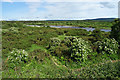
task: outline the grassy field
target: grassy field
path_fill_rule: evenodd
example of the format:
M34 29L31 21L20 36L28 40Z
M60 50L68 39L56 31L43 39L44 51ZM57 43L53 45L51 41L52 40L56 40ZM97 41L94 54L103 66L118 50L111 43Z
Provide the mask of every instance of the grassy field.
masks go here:
M111 79L116 78L120 79L120 58L118 44L115 40L110 38L110 32L103 32L96 28L93 32L81 29L60 28L42 27L29 27L24 25L29 24L35 24L43 26L58 25L64 25L84 27L91 27L103 29L110 29L112 25L112 22L88 21L42 21L34 22L36 21L20 22L10 22L5 21L3 22L2 39L2 46L3 64L3 68L2 77L5 78L104 78ZM98 47L101 46L101 48Z

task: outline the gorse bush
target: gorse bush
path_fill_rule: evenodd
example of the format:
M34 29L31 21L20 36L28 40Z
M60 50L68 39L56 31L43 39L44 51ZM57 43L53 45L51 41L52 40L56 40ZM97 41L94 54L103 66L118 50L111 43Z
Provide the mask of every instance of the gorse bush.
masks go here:
M65 37L64 42L68 47L71 47L72 45L73 40L77 38L76 37L70 36L69 37Z
M66 56L70 58L75 61L85 62L87 60L88 54L88 53L92 52L92 50L88 42L84 40L81 38L74 37L71 36L65 37L63 41L59 40L61 39L56 38L52 38L49 45L49 49L52 54L57 54L58 57L58 55L62 56Z
M19 50L14 48L9 54L8 59L8 61L12 67L14 67L19 64L24 63L26 63L28 60L28 53L24 50Z
M60 39L56 38L51 38L51 44L49 45L56 46L60 45L61 41Z
M48 47L48 48L51 53L54 53L56 47L59 46L60 46L61 40L57 38L52 38L50 39L50 43Z
M92 52L92 50L88 42L84 40L81 38L74 38L72 42L71 41L71 46L70 50L71 54L71 58L73 58L73 59L81 62L85 62L87 59L87 57L88 53Z
M94 44L99 47L97 49L99 53L106 54L104 53L109 54L116 54L118 51L118 46L119 48L118 42L114 39L115 38L111 39L106 38L101 41L98 41Z
M19 32L18 29L20 28L12 27L7 30L18 33Z

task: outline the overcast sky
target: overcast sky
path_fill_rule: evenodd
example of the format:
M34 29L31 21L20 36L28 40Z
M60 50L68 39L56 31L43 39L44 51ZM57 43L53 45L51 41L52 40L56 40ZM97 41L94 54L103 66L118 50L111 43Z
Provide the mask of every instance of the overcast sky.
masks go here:
M84 2L81 0L65 0L67 1L61 0L41 0L43 1L39 0L3 0L2 5L2 19L5 20L50 20L48 19L55 20L55 19L62 20L80 20L84 19L99 18L117 18L118 16L118 0L88 0L84 0Z

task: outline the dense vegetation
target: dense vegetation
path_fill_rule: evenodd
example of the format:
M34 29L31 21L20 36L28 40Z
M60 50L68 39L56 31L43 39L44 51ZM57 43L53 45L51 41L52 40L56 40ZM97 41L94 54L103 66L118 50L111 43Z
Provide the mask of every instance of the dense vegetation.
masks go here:
M111 37L111 32L106 32L100 31L100 27L101 28L105 28L106 24L108 29L112 26L110 22L90 21L44 21L34 22L30 21L26 22L15 22L17 21L11 22L3 21L2 39L2 43L3 65L3 75L2 73L3 78L105 78L109 79L118 78L120 79L120 52L118 41L113 35ZM43 26L50 25L67 25L76 26L81 25L85 27L89 27L95 25L94 27L99 28L99 29L95 29L93 32L81 29L61 28L57 28L45 27ZM38 24L38 23L43 27L31 27L25 25L27 24ZM115 26L117 25L112 25Z
M71 26L75 27L73 26L80 27L89 27L96 28L107 29L111 29L112 23L114 22L108 21L101 21L87 20L70 20L66 21L18 21L12 22L14 21L8 21L7 24L8 25L10 26L8 27L12 26L17 27L18 25L18 27L22 25L18 22L20 22L24 24L34 25L47 26L53 25L56 26ZM3 24L6 24L5 20L4 22L3 20ZM11 22L14 24L9 24L8 22L12 23ZM3 28L7 27L5 26L7 25L3 26Z
M120 20L119 19L115 19L114 24L113 22L114 25L110 28L112 28L111 35L112 38L115 38L120 44Z

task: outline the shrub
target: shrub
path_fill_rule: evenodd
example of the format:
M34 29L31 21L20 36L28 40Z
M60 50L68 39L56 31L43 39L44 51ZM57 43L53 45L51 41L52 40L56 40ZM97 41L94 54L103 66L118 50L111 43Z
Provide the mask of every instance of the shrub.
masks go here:
M9 54L8 59L9 64L10 62L11 67L15 67L17 65L22 63L26 63L28 60L28 53L24 50L19 50L14 48Z
M35 50L31 52L30 51L30 56L29 56L31 60L35 60L39 62L41 62L47 57L49 57L49 53L48 55L44 50L38 49Z
M110 28L112 29L111 32L111 37L114 38L120 43L120 20L119 19L115 19L115 20L112 27Z
M101 29L95 29L92 33L92 34L95 38L94 41L100 41L102 38L102 34L100 30Z
M64 43L69 47L69 51L71 55L70 56L73 60L78 61L83 61L87 60L87 57L88 53L92 52L92 50L88 42L82 39L83 38L78 38L70 36L71 37L65 37Z
M118 46L119 48L118 42L114 39L115 38L111 39L106 38L104 39L100 42L101 41L98 41L94 44L98 47L97 50L98 52L103 54L107 53L105 54L116 54L118 51Z
M76 39L76 37L70 36L69 37L65 37L64 41L63 42L69 47L73 46L72 45L73 39Z
M60 45L61 41L59 38L51 38L50 44L51 43L50 45L52 46L56 46Z
M61 40L57 38L51 38L50 41L50 45L49 43L48 49L49 49L51 53L54 53L56 47L59 46L60 46Z
M25 27L25 25L21 22L16 22L15 25L16 23L16 27Z
M92 50L90 46L89 47L89 43L81 38L77 38L73 39L73 41L71 43L71 48L70 49L71 53L71 57L76 60L81 62L85 62L87 59L88 53L92 52Z
M12 27L7 30L18 33L18 31L19 33L18 28L14 27Z
M47 26L47 28L50 28L50 26Z
M57 55L59 57L64 56L68 56L69 58L69 54L68 49L69 49L65 44L61 43L61 45L56 47L55 52L54 51L55 55Z
M88 54L88 53L92 52L92 50L88 42L86 41L81 38L78 38L71 36L67 37L64 37L66 38L62 41L61 41L57 38L53 38L51 39L51 43L49 44L49 48L50 52L57 56L62 57L60 56L65 56L63 57L67 56L69 58L73 59L75 61L85 62L87 60Z
M108 80L117 79L115 80L119 79L120 75L120 70L119 72L120 68L120 61L116 62L107 62L109 63L105 62L103 64L99 64L88 66L84 68L79 71L75 71L75 74L76 72L79 76L79 78L102 78L100 79L104 78L102 79L108 78L105 80Z
M63 35L65 33L62 31L57 31L58 36L59 35Z

